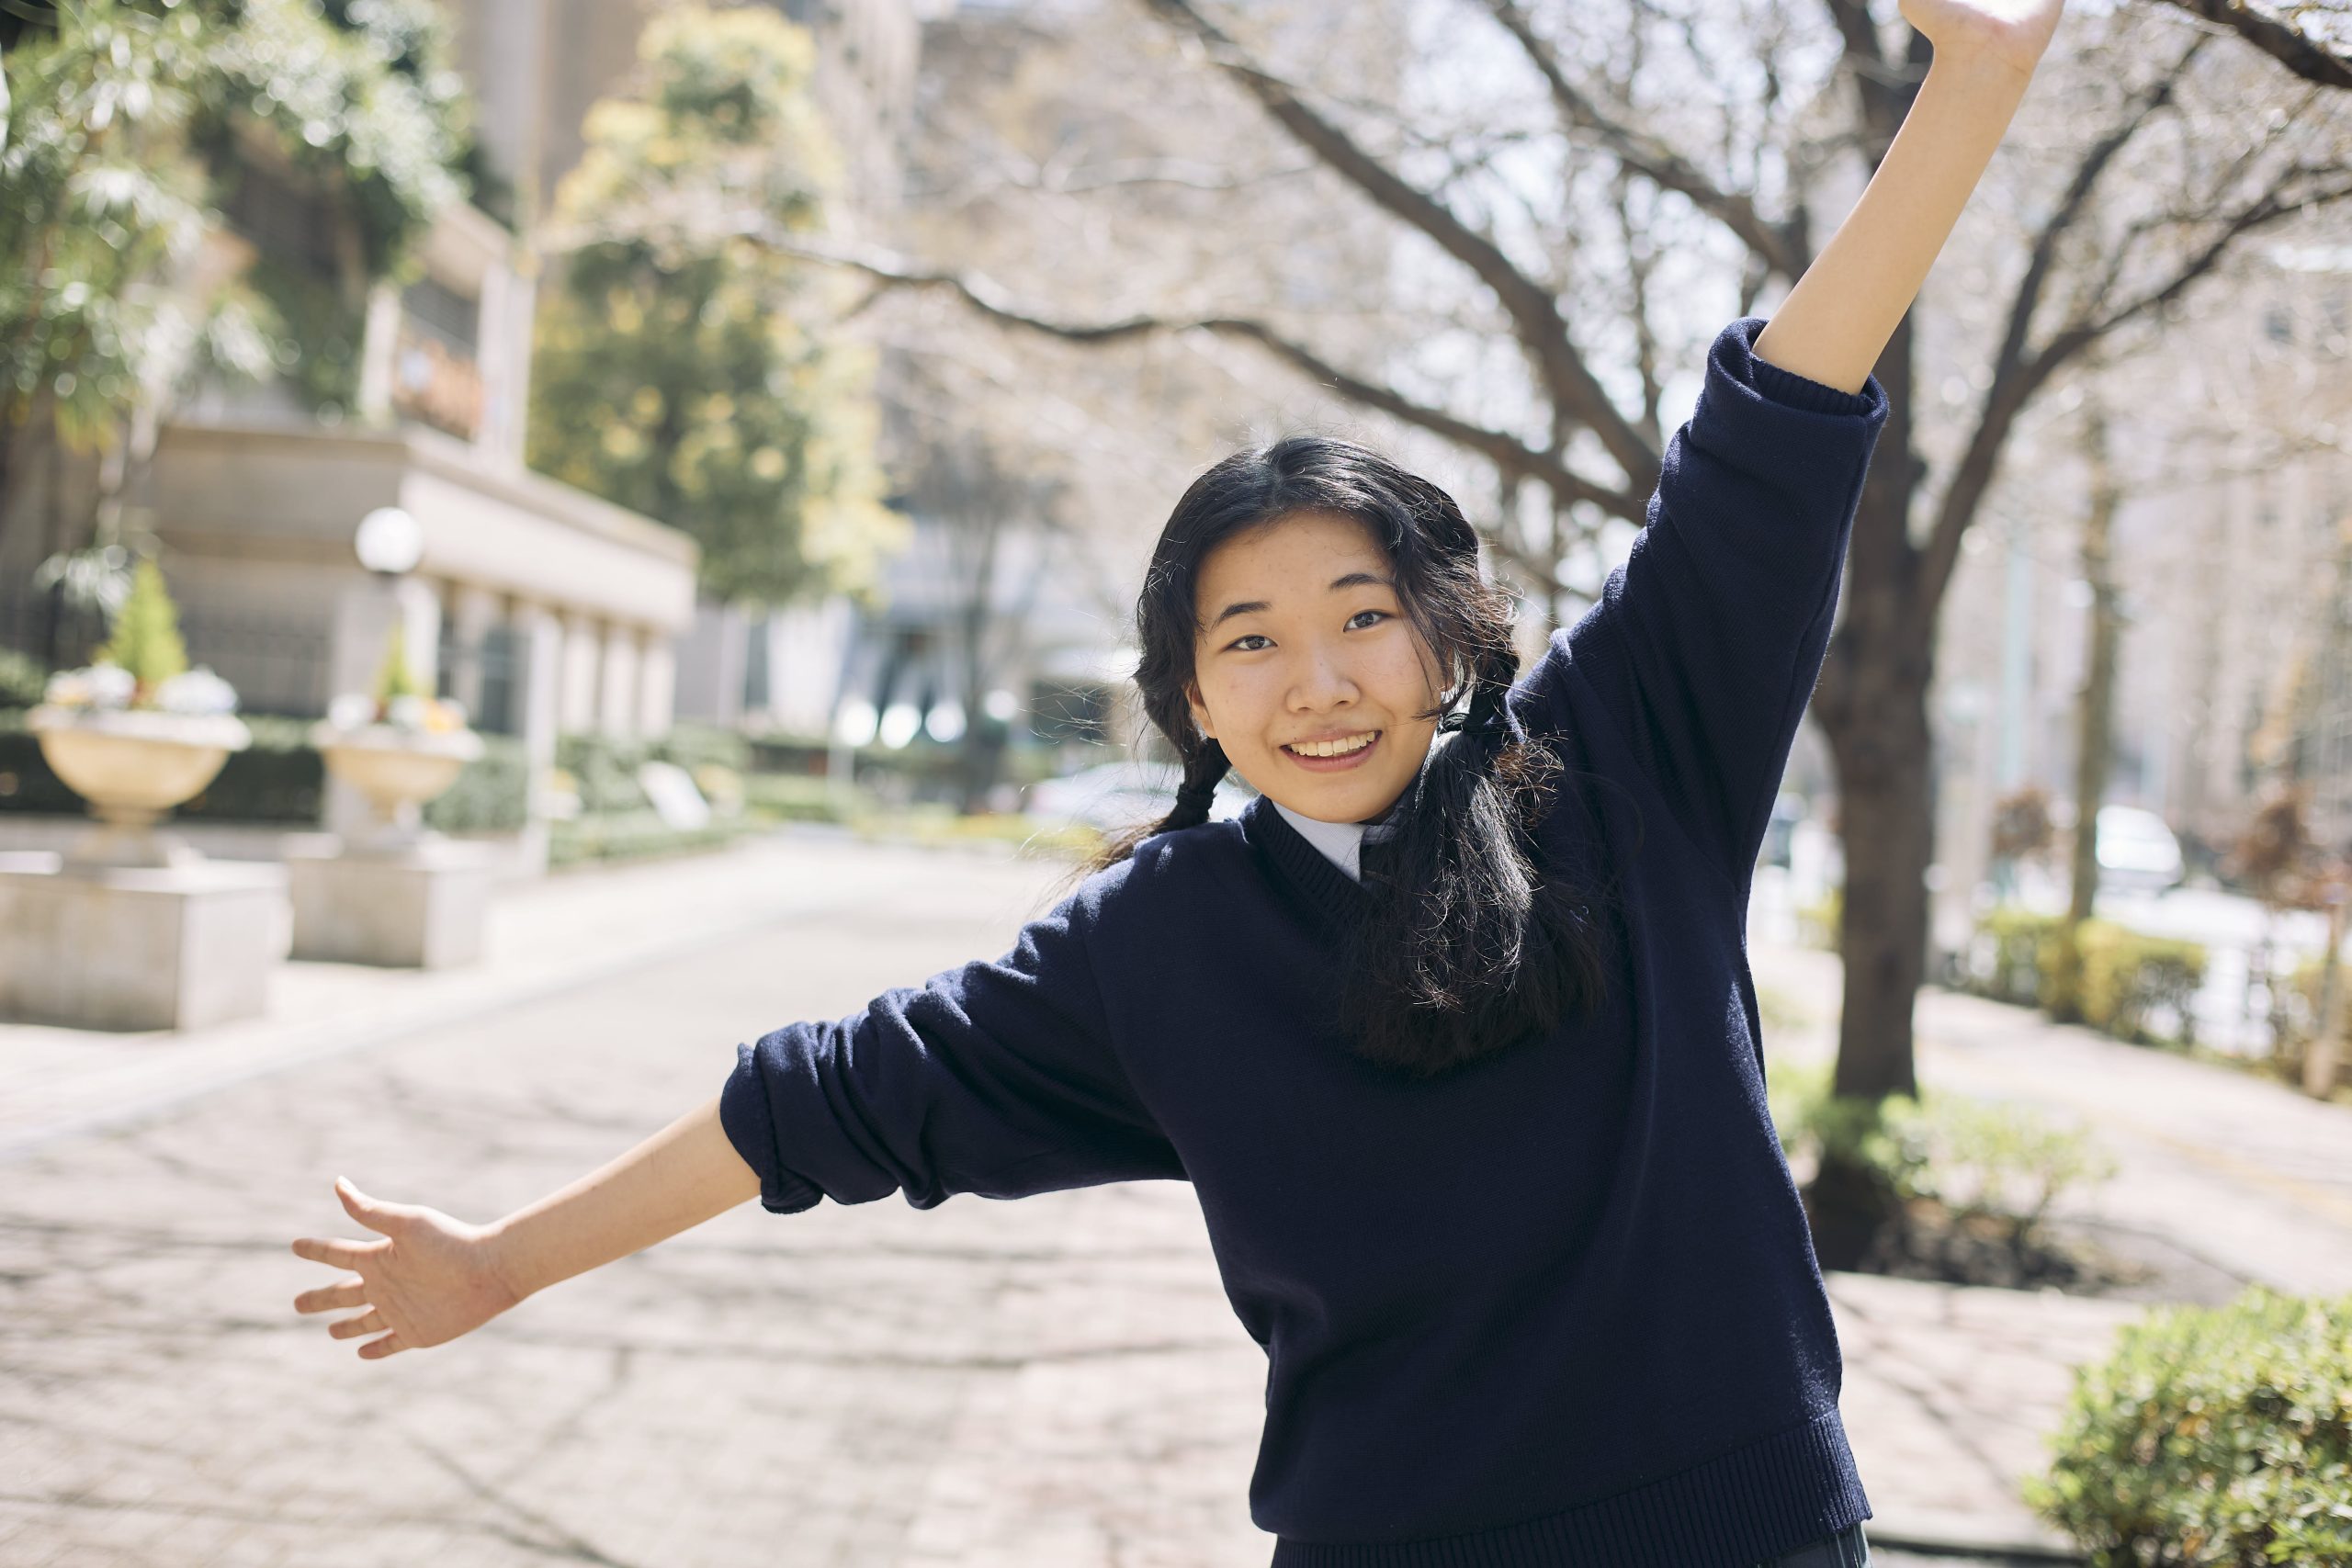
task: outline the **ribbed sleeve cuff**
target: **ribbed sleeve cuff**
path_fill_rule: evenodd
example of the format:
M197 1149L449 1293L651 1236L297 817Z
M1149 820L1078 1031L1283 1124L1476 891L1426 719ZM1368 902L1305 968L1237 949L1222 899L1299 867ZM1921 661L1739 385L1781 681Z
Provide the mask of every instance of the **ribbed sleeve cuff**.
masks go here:
M1767 322L1765 318L1747 317L1734 323L1734 330L1726 334L1726 367L1771 401L1808 412L1845 415L1868 415L1883 400L1874 380L1867 380L1862 390L1849 393L1788 370L1756 356L1752 346Z
M824 1195L820 1188L783 1166L778 1155L773 1115L755 1043L739 1043L736 1066L721 1088L718 1119L731 1145L760 1177L762 1207L771 1213L797 1213L814 1206Z

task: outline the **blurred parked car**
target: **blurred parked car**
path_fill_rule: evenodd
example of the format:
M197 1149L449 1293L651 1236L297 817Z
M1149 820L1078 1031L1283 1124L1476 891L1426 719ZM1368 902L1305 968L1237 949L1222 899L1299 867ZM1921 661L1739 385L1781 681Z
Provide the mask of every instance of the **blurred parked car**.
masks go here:
M2160 816L2140 807L2109 805L2098 809L2095 851L2101 886L2120 891L2162 892L2182 883L2185 863L2179 843Z
M1115 761L1032 785L1025 794L1023 814L1048 825L1080 820L1105 832L1117 832L1144 820L1157 821L1172 808L1182 773L1173 765ZM1216 789L1211 807L1212 820L1237 817L1251 797L1251 793L1229 776Z

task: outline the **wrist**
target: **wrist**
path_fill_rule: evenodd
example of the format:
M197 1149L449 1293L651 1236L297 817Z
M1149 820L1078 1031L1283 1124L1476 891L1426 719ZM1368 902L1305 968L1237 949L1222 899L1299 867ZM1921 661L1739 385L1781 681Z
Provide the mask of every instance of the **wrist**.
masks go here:
M545 1287L548 1281L535 1277L526 1266L525 1249L519 1245L514 1222L518 1216L510 1214L480 1228L478 1238L485 1269L517 1304Z
M2030 85L2038 62L2022 62L1991 50L1957 46L1936 49L1922 84L1923 94L1930 84L1939 84L1944 90L2007 101L2007 107L2013 109Z

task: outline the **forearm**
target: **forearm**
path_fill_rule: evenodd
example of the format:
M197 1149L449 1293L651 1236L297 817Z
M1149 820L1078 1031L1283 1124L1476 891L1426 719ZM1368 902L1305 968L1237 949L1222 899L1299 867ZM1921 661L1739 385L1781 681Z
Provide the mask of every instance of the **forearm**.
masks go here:
M716 1096L605 1166L495 1223L490 1229L503 1276L521 1297L656 1244L759 1195L760 1179L731 1145L719 1121Z
M1901 128L1860 201L1759 333L1753 352L1770 364L1844 391L1860 392L1890 337L1919 289L2014 116L2030 78L2006 62L1938 53Z

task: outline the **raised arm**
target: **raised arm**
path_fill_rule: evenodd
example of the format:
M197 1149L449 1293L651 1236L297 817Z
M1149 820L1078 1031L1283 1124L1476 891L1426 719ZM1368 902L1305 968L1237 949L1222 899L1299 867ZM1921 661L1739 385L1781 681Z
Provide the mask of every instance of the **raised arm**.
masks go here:
M2009 122L2061 10L2062 0L1902 0L1904 15L1936 44L1935 60L1895 141L1861 199L1770 321L1748 316L1724 328L1711 347L1696 406L1668 445L1643 532L1584 618L1555 634L1544 656L1521 682L1513 703L1530 728L1595 737L1614 728L1665 796L1681 828L1744 897L1788 754L1826 653L1843 566L1866 471L1890 405L1871 369L1909 305Z
M1900 130L1860 199L1771 318L1753 345L1758 358L1839 390L1858 392L1919 288L2002 139L2054 30L2064 0L1901 0L1901 15L1935 46L1930 68Z

